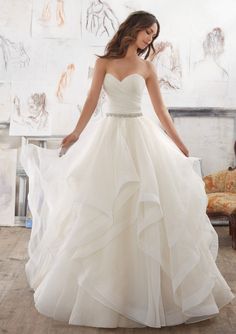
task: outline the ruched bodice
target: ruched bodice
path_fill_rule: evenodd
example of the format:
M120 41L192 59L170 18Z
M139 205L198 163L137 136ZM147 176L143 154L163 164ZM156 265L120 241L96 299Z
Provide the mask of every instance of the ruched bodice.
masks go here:
M145 80L143 76L137 73L135 73L128 75L122 80L117 79L113 74L107 72L105 76L103 86L106 93L108 97L109 111L113 113L125 113L123 112L132 113L136 113L141 111L141 106L143 90L145 86Z

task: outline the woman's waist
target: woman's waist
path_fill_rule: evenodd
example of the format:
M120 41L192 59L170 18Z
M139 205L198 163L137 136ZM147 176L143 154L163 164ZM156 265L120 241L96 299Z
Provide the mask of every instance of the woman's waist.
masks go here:
M143 113L140 111L133 111L131 112L106 112L105 114L108 118L108 116L115 117L131 117L129 118L143 116Z
M110 106L107 110L106 115L109 116L126 117L124 116L130 117L141 116L142 114L142 110L140 106L129 106L123 107L115 105L110 105Z

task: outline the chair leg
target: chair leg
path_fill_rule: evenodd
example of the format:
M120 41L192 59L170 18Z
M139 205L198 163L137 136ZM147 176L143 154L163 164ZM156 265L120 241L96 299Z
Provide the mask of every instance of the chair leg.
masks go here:
M229 222L231 231L232 241L232 248L235 249L236 249L236 213L229 215Z

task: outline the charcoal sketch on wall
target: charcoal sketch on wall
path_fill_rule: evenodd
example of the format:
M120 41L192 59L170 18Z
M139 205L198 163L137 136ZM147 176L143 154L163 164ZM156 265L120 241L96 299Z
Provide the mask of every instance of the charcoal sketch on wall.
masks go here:
M92 0L89 4L89 5L86 12L86 30L91 33L97 37L103 37L104 34L106 37L110 36L116 31L119 24L119 21L114 11L110 5L109 4L109 3L102 0Z
M80 97L82 82L83 79L81 79L82 75L81 70L79 67L79 64L69 63L70 64L65 64L64 67L57 71L57 78L55 79L54 98L53 100L57 103L64 104L68 104L75 105L75 104L80 102Z
M0 226L14 226L15 210L15 197L16 171L17 149L10 149L4 150L0 149Z
M221 60L224 55L225 49L225 36L222 27L214 27L210 31L206 33L205 37L202 41L202 58L198 60L193 63L192 72L192 77L194 88L199 87L196 96L196 103L199 105L205 105L207 104L214 107L215 106L222 105L226 106L228 101L227 100L229 97L228 91L229 73L226 67L227 65L222 62Z
M203 59L200 60L194 63L194 71L198 70L202 65L203 69L204 70L209 69L213 72L209 74L211 75L215 75L216 78L224 80L224 79L228 79L229 74L228 73L223 67L220 63L220 56L224 53L224 49L225 39L224 34L221 28L220 27L216 27L211 30L213 31L208 32L202 44L203 49L204 53ZM204 72L202 71L201 75L204 75Z
M179 54L179 51L175 48L171 42L167 41L159 41L161 42L154 43L154 47L155 51L147 58L152 62L153 62L156 67L159 79L160 88L167 90L176 90L181 88L182 80L181 82L182 76L182 72Z
M59 103L65 103L65 96L66 94L70 89L71 82L74 75L75 69L75 65L73 64L68 64L64 72L62 73L61 74L59 80L57 84L56 91L56 95Z
M59 27L65 24L65 18L64 5L64 1L62 0L58 0L54 1L54 5L51 0L46 0L43 5L41 13L41 16L39 17L39 21L41 21L41 23L46 25L49 24L50 21L54 21L54 24ZM53 16L54 13L54 18Z
M48 110L47 103L47 96L45 92L37 90L38 91L29 91L26 93L21 89L17 95L17 93L13 95L13 107L11 115L10 126L10 134L15 135L46 135L50 134L50 114Z
M32 33L33 37L60 38L79 38L80 34L80 15L81 1L73 0L33 0L32 27Z
M112 1L97 0L82 1L81 22L81 28L82 38L88 45L93 46L106 45L111 38L114 34L118 27L120 23L120 21L117 9L117 6L121 5L117 1L111 0Z
M24 42L22 41L16 41L9 38L5 35L0 34L0 51L1 49L0 56L0 76L1 74L0 80L5 79L5 75L8 71L12 70L16 70L19 68L25 67L29 66L30 60L30 58L25 49Z

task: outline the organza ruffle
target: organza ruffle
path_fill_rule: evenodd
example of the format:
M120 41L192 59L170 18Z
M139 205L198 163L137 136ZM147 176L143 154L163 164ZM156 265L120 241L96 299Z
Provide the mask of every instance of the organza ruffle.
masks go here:
M198 321L211 317L219 313L219 309L235 297L215 264L218 250L218 237L206 214L207 198L202 178L194 170L191 159L184 155L162 129L143 115L134 119L112 117L101 119L93 128L93 134L89 131L76 142L63 157L58 158L58 150L44 149L31 144L22 148L21 161L30 179L29 204L33 217L33 225L28 249L30 258L26 264L26 273L30 285L34 290L35 305L40 313L72 324L99 327L158 327Z

